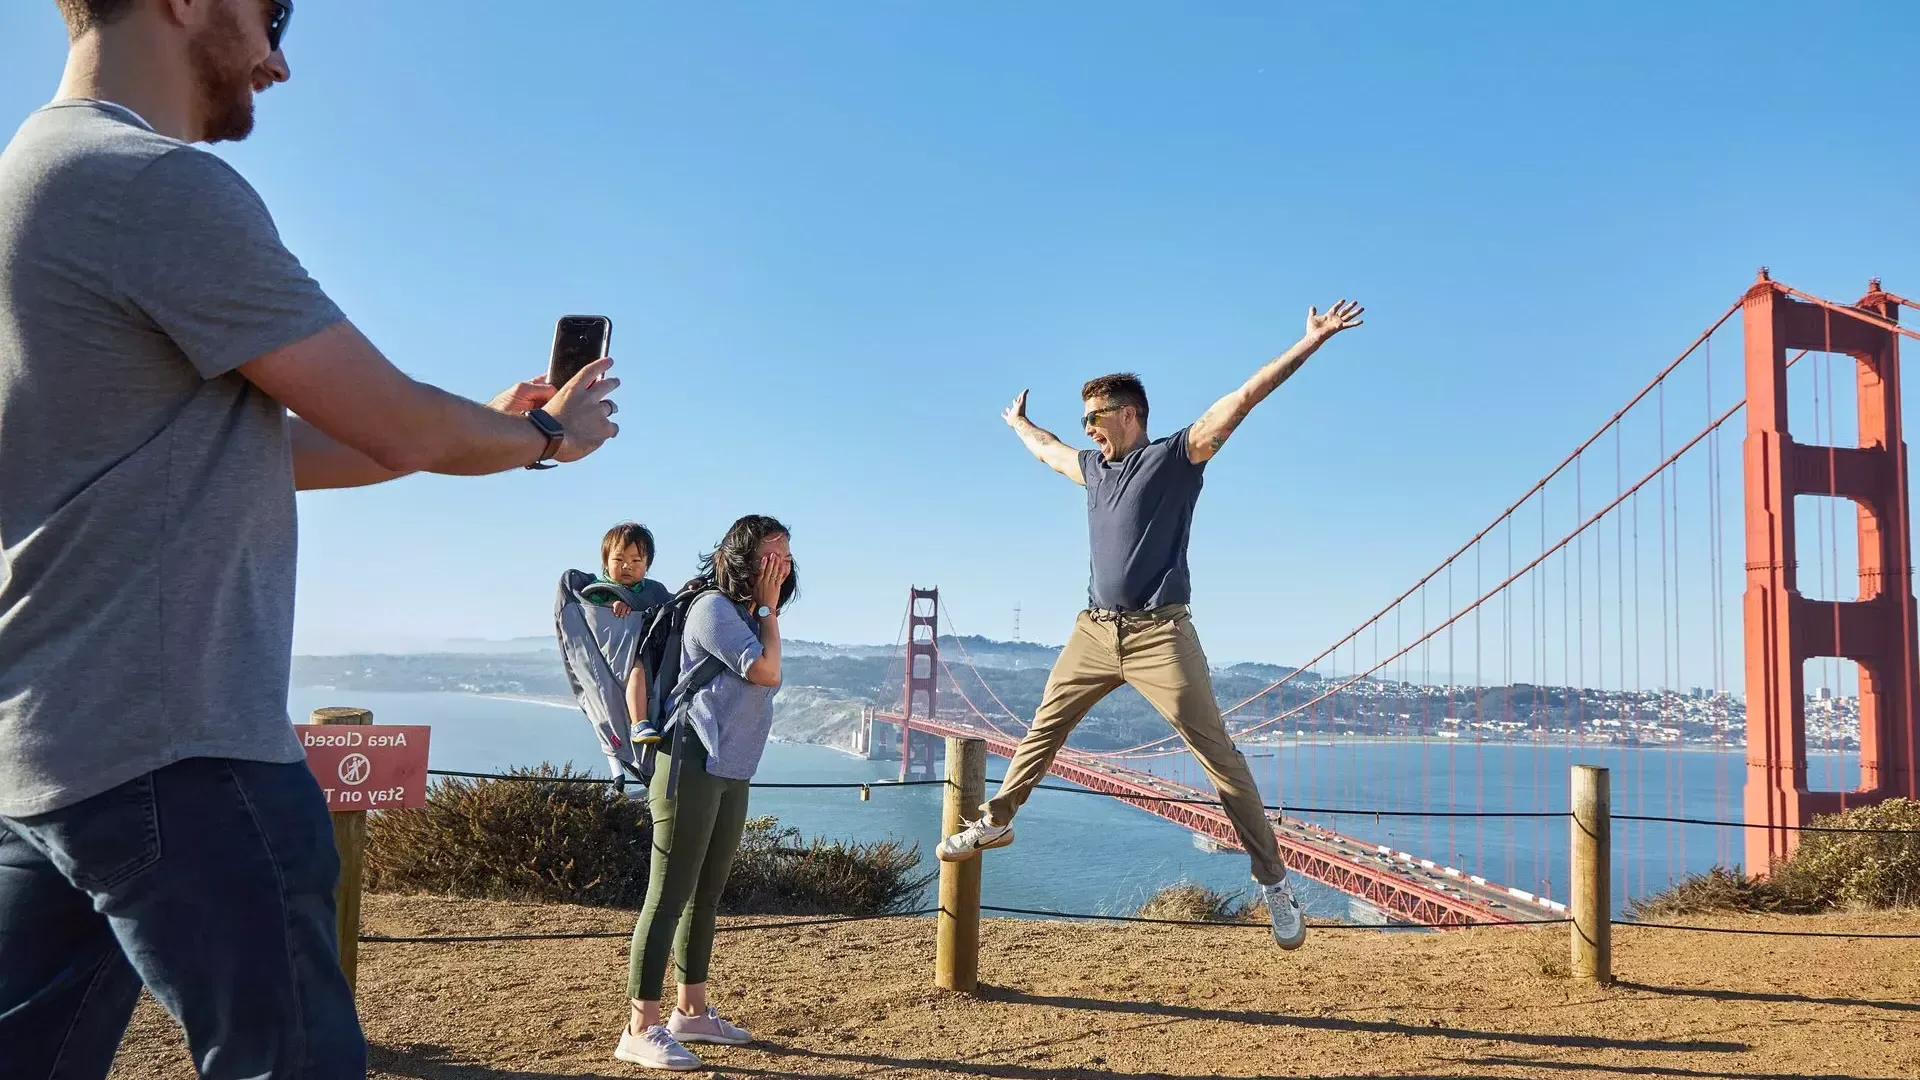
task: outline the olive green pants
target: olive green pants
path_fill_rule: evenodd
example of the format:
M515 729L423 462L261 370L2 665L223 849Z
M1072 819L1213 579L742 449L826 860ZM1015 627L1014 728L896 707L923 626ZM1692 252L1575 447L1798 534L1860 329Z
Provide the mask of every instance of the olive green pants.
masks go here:
M1053 668L1031 727L1016 749L997 794L981 808L990 825L1010 825L1018 809L1047 774L1053 760L1075 727L1096 703L1124 683L1132 686L1171 724L1213 781L1227 816L1251 860L1253 878L1265 886L1286 877L1272 823L1267 820L1258 788L1244 757L1229 736L1213 692L1209 666L1185 605L1171 606L1121 615L1083 611Z
M659 759L648 790L652 823L652 848L648 891L630 943L629 999L661 1000L670 955L675 956L681 985L707 982L719 901L742 836L748 805L749 781L713 777L705 768L707 755L697 736L687 732L674 797L667 799L666 788L673 761L664 755Z

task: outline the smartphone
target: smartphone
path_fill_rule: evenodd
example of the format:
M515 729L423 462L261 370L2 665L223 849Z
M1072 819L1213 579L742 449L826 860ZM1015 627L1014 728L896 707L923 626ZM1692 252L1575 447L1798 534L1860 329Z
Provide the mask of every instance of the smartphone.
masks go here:
M584 367L609 354L612 321L607 317L596 315L568 315L560 318L557 323L548 376L549 383L557 389L564 386Z

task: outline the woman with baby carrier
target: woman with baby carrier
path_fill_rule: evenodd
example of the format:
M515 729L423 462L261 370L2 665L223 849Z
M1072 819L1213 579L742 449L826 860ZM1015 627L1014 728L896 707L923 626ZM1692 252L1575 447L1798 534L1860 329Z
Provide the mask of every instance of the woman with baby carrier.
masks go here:
M770 733L773 698L781 682L780 612L798 591L787 528L772 517L752 515L736 520L715 549L702 560L699 578L689 587L699 592L686 611L668 729L651 777L649 791L653 844L648 891L632 937L628 991L632 1013L615 1052L618 1059L653 1068L680 1071L701 1068L701 1062L683 1043L746 1044L750 1033L720 1018L707 1004L706 989L718 904L747 818L749 782L757 769ZM679 989L677 1006L663 1020L662 997L670 954L676 961Z

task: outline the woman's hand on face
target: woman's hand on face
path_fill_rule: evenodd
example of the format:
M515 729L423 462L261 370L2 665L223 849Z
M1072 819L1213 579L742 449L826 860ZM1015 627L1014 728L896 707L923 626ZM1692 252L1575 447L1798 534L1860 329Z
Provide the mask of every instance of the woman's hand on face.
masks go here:
M791 560L771 553L762 557L756 586L755 595L759 605L777 611L779 607L781 592L791 571Z

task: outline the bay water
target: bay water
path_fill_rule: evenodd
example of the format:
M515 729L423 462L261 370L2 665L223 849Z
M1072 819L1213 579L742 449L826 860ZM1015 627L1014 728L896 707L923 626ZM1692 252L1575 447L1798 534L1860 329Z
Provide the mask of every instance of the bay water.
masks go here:
M1569 831L1567 818L1377 817L1370 811L1566 811L1573 764L1609 767L1615 813L1739 821L1745 750L1467 744L1434 741L1326 740L1309 737L1245 748L1267 803L1288 806L1288 815L1532 892L1565 900ZM1016 823L1016 844L984 856L982 895L987 905L1097 914L1128 914L1162 886L1185 881L1228 892L1252 893L1246 857L1235 851L1207 852L1180 826L1103 796L1045 789L1035 792ZM290 692L289 708L297 720L326 705L371 709L376 723L430 726L430 766L439 769L490 772L548 762L606 775L606 763L582 713L569 706L461 694L340 691L302 686ZM890 839L917 846L928 871L940 836L941 787L888 787L881 783L864 803L855 789L754 789L751 809L814 836L859 841ZM1615 909L1688 873L1742 861L1745 834L1738 828L1615 820L1614 830ZM897 779L899 762L867 761L823 745L770 744L757 782L856 783ZM1325 886L1296 879L1297 891L1311 918L1378 921L1369 907ZM1818 787L1851 787L1859 780L1857 755L1820 754L1809 777ZM1133 763L1210 791L1195 763L1185 753ZM988 776L998 778L1006 763L993 757Z

